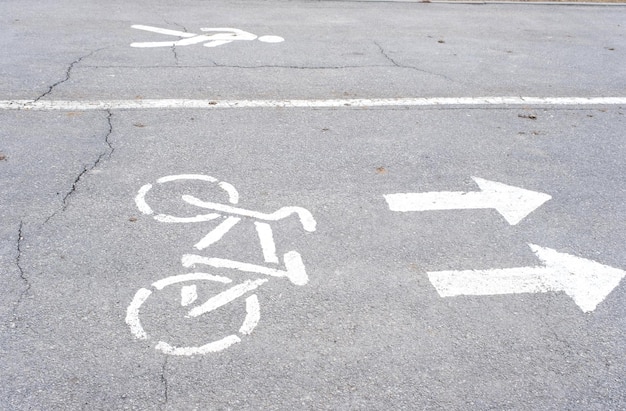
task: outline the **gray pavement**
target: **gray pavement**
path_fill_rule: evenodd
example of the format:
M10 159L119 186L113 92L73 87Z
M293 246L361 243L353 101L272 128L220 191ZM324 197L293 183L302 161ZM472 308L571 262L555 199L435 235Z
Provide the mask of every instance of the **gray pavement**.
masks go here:
M105 110L0 110L0 278L0 408L9 410L94 409L529 409L617 410L626 408L626 290L623 279L589 311L565 291L549 290L550 278L537 285L535 292L441 297L428 273L544 266L528 243L626 271L625 104L470 105L313 108L116 109ZM626 97L624 7L615 6L477 5L396 2L81 2L4 1L0 5L0 100L76 101L165 99L248 100L513 96L556 97ZM479 190L473 176L551 195L551 199L513 226L494 209L391 212L385 193L457 192L470 197ZM137 24L194 33L203 27L237 28L259 35L279 35L285 42L237 41L219 46L129 47L132 42L176 40L170 36L130 28ZM221 218L195 223L166 223L154 218L157 214L192 217L210 212L183 200L183 194L225 205L241 220L216 243L203 249L198 242L225 220ZM236 285L259 279L269 281L208 313L193 318L188 311ZM160 340L176 347L199 347L235 334L241 341L215 353L173 356L155 348ZM306 208L316 221L316 231L307 231L296 215L270 222L266 215L288 205ZM284 254L297 250L309 276L305 285L284 277ZM158 181L163 177L185 174L210 176L232 185L240 193L237 205L222 186L199 180ZM217 261L185 267L181 258L187 254L247 263L247 270L218 267ZM258 233L260 221L271 223L279 264L271 263ZM142 289L151 292L137 311L147 338L140 339L127 318ZM156 287L154 282L196 271L220 277ZM260 319L249 336L239 328L255 319L251 295L258 296ZM143 198L155 213L148 215L135 198L146 184L152 185ZM252 270L249 265L275 268L269 275ZM575 286L581 278L555 269ZM602 279L605 271L584 273ZM242 209L265 213L242 216Z

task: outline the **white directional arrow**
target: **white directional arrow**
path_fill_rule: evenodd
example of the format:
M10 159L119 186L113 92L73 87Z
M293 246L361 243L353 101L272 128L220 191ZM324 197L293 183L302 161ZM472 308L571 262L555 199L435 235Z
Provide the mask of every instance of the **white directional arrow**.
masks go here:
M558 252L551 249L529 244L531 248L545 265L541 266L485 270L445 271L429 272L428 277L441 297L450 297L464 295L493 295L527 293L564 292L585 312L592 312L619 284L622 279L626 275L626 271L607 266L593 261Z
M403 212L463 209L496 209L507 221L511 225L515 225L545 202L551 199L550 195L507 185L475 177L471 177L482 190L478 192L441 192L407 193L389 194L384 196L389 206L390 210Z

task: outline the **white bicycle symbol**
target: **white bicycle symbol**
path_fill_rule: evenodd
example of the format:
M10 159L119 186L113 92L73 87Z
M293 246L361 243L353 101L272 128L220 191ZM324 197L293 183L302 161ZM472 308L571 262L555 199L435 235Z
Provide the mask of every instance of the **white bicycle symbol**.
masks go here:
M193 246L198 250L203 250L216 243L244 218L253 219L260 243L264 260L269 265L260 265L229 259L189 254L182 255L182 265L187 268L203 265L219 269L229 269L271 277L285 277L295 285L302 286L308 282L308 277L300 254L296 251L286 252L282 257L284 269L280 268L281 262L277 253L270 222L296 215L305 231L312 232L316 230L316 222L309 210L299 207L283 207L270 214L234 207L239 202L239 194L233 186L209 176L196 174L185 174L162 177L155 182L159 185L180 181L200 181L214 184L227 194L230 205L204 201L190 195L181 195L184 203L207 210L206 213L188 217L180 217L169 214L155 213L146 200L146 196L153 188L153 184L147 184L141 187L135 199L136 205L143 214L152 215L155 220L165 223L196 223L225 218L218 225ZM181 306L185 307L193 305L198 299L196 283L202 281L230 284L234 281L228 277L201 272L191 273L167 277L152 284L152 289L141 288L135 295L127 310L126 321L135 337L144 340L149 339L148 333L144 330L140 318L140 308L155 291L160 291L167 287L187 283L181 286L180 293ZM254 278L245 280L210 298L201 304L193 306L187 313L186 318L194 318L211 312L253 291L267 282L268 278ZM160 340L154 347L166 354L177 355L190 355L221 351L242 340L237 334L231 334L220 339L198 346L189 346L177 347ZM260 318L260 308L256 293L246 297L246 314L238 333L242 335L249 335L256 326Z
M284 41L283 37L273 35L257 36L251 33L235 28L201 28L200 30L204 32L215 32L215 34L197 34L181 31L143 25L134 25L130 28L151 32L179 37L182 39L174 41L144 42L137 42L131 43L130 47L143 48L163 47L186 46L201 43L206 47L215 47L230 43L234 41L252 41L256 39L262 42L269 43L278 43Z

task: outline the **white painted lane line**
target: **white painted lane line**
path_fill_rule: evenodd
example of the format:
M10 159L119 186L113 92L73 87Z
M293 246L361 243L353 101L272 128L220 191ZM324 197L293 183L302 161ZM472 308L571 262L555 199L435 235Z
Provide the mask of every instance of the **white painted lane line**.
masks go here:
M103 110L162 109L223 109L246 108L325 108L360 107L364 108L379 107L410 107L414 106L423 107L474 106L581 106L608 105L626 105L626 97L525 97L506 96L502 97L445 97L399 98L345 99L314 99L254 100L221 100L199 99L148 99L126 100L87 100L81 101L59 100L0 100L0 110L55 110L70 111Z

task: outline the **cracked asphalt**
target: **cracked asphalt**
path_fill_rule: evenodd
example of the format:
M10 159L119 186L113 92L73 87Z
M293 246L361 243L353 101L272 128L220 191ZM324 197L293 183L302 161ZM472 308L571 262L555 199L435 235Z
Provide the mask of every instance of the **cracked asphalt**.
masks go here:
M515 96L546 97L626 97L626 8L618 5L467 4L337 1L60 1L10 0L0 3L0 102L84 102L79 109L0 109L0 410L358 409L526 409L617 410L626 408L626 287L623 279L591 312L585 312L564 292L440 297L426 273L437 271L540 266L529 242L626 271L626 153L624 104L447 104L314 108L295 107L221 108L217 102ZM207 212L182 199L183 194L232 206L232 192L203 180L158 180L186 173L210 176L237 189L240 208L268 214L290 205L307 209L316 221L316 231L307 231L295 216L271 222L278 257L298 250L309 278L305 286L281 277L201 264L186 266L183 255L193 254L263 266L269 252L259 244L259 214L247 214L219 241L204 250L198 243L221 222L169 223L158 215L192 217ZM474 176L548 194L553 198L512 227L493 209L397 213L390 211L383 194L406 192L477 192ZM160 340L177 347L198 347L243 329L254 305L241 297L197 318L189 317L184 297L197 296L199 303L228 292L227 280L239 284L258 278L270 279L252 293L258 296L260 319L250 335L238 332L239 342L217 353L171 356L155 348ZM130 43L178 39L132 28L136 24L199 34L202 27L228 27L285 38L285 42L236 41L213 48L201 44L135 49ZM119 109L115 102L198 98L209 102L206 108ZM143 289L150 294L138 310L146 339L137 338L128 322L129 308ZM211 273L211 281L184 282L158 286L156 281L193 272ZM155 215L143 212L135 197L150 183L144 198ZM110 102L106 110L90 109L88 102Z

